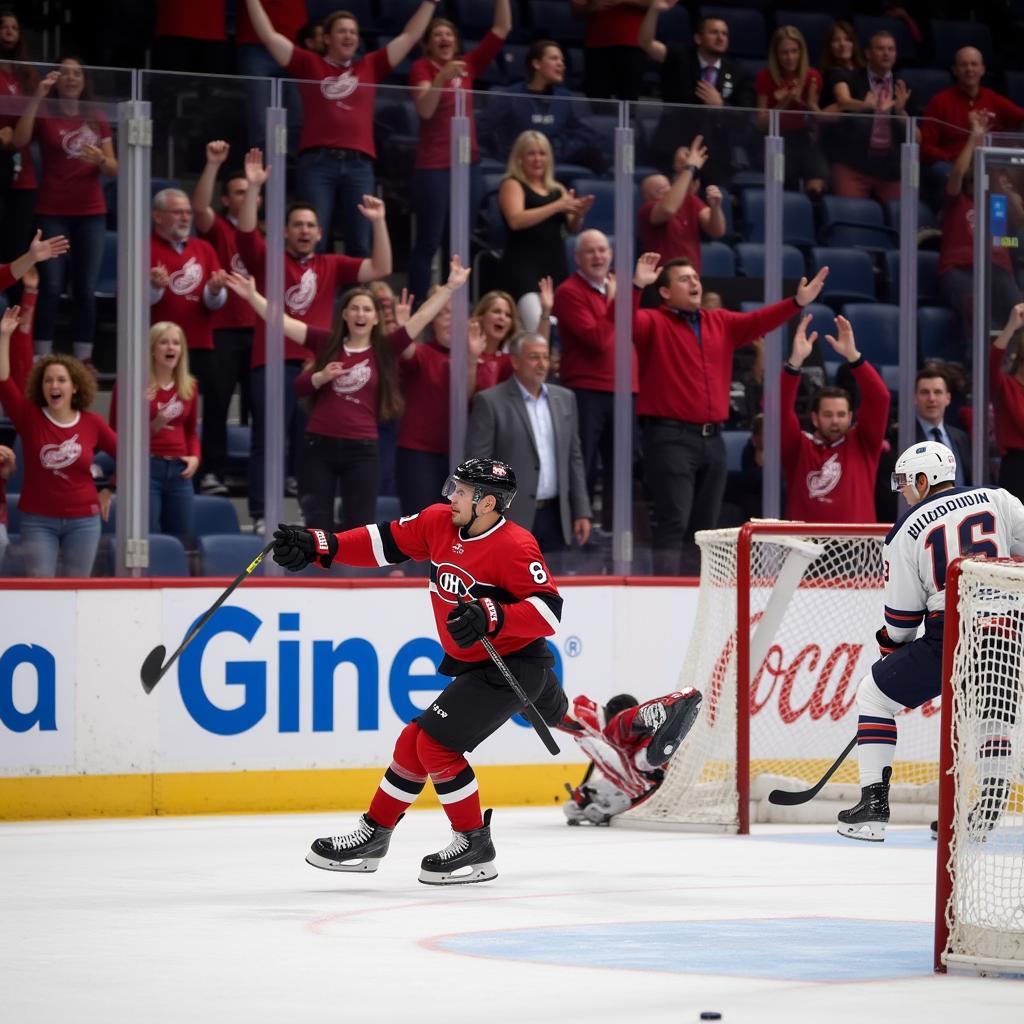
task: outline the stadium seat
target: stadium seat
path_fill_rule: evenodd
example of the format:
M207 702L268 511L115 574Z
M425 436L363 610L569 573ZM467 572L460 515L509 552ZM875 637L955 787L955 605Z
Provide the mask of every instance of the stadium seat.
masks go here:
M692 44L692 34L691 19L685 7L680 4L670 10L662 12L658 20L657 29L657 35L660 40L666 43L680 43L689 48Z
M240 529L236 508L228 497L197 494L194 499L194 531L195 535L238 533Z
M734 57L764 60L768 44L764 17L760 11L751 8L716 6L701 6L698 12L698 18L713 17L720 18L726 22L729 27L729 54Z
M8 491L6 495L8 519L7 528L9 533L20 532L20 514L18 509L20 498L20 493Z
M800 192L784 191L782 195L783 227L783 240L786 244L808 248L817 244L813 207L808 197ZM760 188L747 188L741 194L744 228L744 240L751 242L765 242L765 209L764 190Z
M400 517L401 513L399 499L393 495L378 495L376 502L375 517L375 522L388 522L396 520Z
M764 245L760 243L738 243L735 248L737 259L737 269L740 275L749 278L763 278L765 263ZM803 254L794 246L782 245L783 263L783 278L787 280L798 280L806 274L806 268Z
M811 321L807 328L808 337L812 332L818 332L818 339L816 343L820 346L821 357L829 356L834 358L835 354L828 342L824 340L826 335L836 336L835 313L830 307L817 301L806 306L801 316L811 316Z
M895 37L898 61L904 63L911 62L917 57L917 45L905 22L899 19L890 17L855 15L852 21L862 48L866 47L870 37L879 31L888 31Z
M100 269L95 288L94 293L97 298L113 299L117 290L117 250L118 236L117 232L108 230L105 234Z
M380 33L389 38L399 34L420 5L420 0L388 0L380 5L381 16L377 21L377 26ZM456 13L450 5L440 0L434 12L434 17L446 17L454 21ZM407 79L403 79L404 85Z
M144 571L144 575L148 577L188 577L190 573L187 554L180 540L174 536L163 534L150 534L148 538L149 544L149 565Z
M891 365L898 365L899 357L899 327L898 322L899 310L897 306L884 304L852 303L844 306L841 312L850 322L855 334L859 351L876 367L886 364Z
M798 28L807 43L811 65L817 66L823 49L834 20L833 15L829 13L784 9L775 10L774 19L776 27L789 26Z
M850 198L828 195L823 198L824 223L821 234L823 243L828 246L862 248L871 251L882 251L898 247L899 241L898 231L884 223L882 207L873 199Z
M967 355L967 344L964 337L961 317L949 307L921 306L917 312L918 352L921 361L964 362Z
M701 243L701 272L703 276L720 277L732 277L736 275L736 258L733 249L721 242L711 241Z
M971 46L981 51L985 63L991 66L993 55L993 42L991 33L987 25L978 22L952 21L934 19L931 21L933 65L942 68L952 67L955 54L962 47Z
M919 200L918 205L918 228L934 228L938 226L934 211L925 203ZM901 200L891 200L885 204L886 222L898 232L900 230Z
M585 20L574 17L570 5L560 0L527 0L528 17L533 29L533 35L553 39L564 46L572 44L583 45L586 28Z
M199 557L200 575L233 577L238 575L264 547L267 542L260 535L240 534L209 534L197 538ZM254 575L263 574L263 565L254 570Z
M901 68L896 76L904 80L911 92L911 104L917 109L922 111L932 97L952 84L952 78L949 72L943 69L925 68Z
M229 424L227 428L227 461L229 471L247 473L251 439L251 427L234 424Z
M322 21L330 14L339 9L343 9L354 15L359 25L361 34L369 31L375 22L372 11L370 0L346 0L342 8L335 0L306 0L307 17L309 21Z
M920 250L917 253L917 273L918 277L917 294L919 303L930 305L943 305L943 298L938 276L939 252ZM900 254L898 250L890 250L885 254L888 283L888 301L898 305L900 292Z
M727 471L731 474L739 474L742 470L742 453L751 435L749 430L724 430L721 435L725 445L726 453Z
M578 197L594 194L596 198L593 206L586 216L585 228L598 230L613 235L615 227L614 221L615 205L615 182L594 178L581 178L576 180L574 187Z
M846 302L874 302L877 298L873 261L867 253L859 250L822 247L814 247L811 251L811 272L816 273L824 266L829 266L829 273L819 299L837 309Z
M451 0L449 0L448 8L454 15L453 19L459 27L460 34L464 40L468 39L481 40L490 29L494 20L495 7L492 0L455 0L454 9ZM513 27L509 38L517 41L529 38L521 21L523 21L513 3ZM463 47L467 51L471 48L464 42ZM337 0L328 0L329 3Z

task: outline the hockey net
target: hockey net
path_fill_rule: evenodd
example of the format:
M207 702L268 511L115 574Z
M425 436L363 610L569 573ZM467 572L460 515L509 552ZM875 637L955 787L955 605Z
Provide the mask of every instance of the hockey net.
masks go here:
M701 572L697 612L678 686L696 686L705 695L700 717L667 769L665 781L648 800L613 820L619 825L747 832L751 821L834 821L837 811L858 801L860 793L855 757L848 760L815 800L795 807L777 807L766 800L771 788L802 790L816 782L856 732L856 687L878 655L874 634L883 621L883 544L887 527L752 521L741 528L700 532ZM892 791L893 821L930 821L935 815L938 785L938 704L929 703L898 718L899 744Z
M952 563L947 580L946 603L939 846L937 867L936 968L1024 975L1024 734L1022 660L1024 637L1024 565L1021 561L966 559Z

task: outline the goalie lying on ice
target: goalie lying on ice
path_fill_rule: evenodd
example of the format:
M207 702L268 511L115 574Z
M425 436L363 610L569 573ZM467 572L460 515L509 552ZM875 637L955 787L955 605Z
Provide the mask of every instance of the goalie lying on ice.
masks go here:
M585 696L577 696L559 728L571 734L591 762L580 786L569 790L571 799L562 807L570 825L584 824L607 825L612 817L647 799L663 781L665 768L696 720L702 699L699 691L690 688L642 703L625 693L611 698L602 713L595 702Z

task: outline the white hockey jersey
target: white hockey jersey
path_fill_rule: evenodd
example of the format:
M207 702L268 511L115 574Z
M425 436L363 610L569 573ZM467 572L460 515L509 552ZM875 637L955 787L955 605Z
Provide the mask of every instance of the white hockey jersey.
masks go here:
M957 557L974 554L997 558L1024 554L1024 504L1007 490L991 487L962 487L945 490L913 506L896 522L886 538L883 551L885 587L885 622L891 639L902 642L913 639L926 613L944 610L944 589L948 563Z

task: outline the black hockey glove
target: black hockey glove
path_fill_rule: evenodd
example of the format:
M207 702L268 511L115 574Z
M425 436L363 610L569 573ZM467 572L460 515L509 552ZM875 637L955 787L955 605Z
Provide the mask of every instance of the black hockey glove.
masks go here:
M876 633L876 641L879 647L880 654L882 659L912 641L896 641L889 636L886 626L882 626Z
M318 561L323 568L328 568L332 563L338 549L337 537L331 532L319 529L304 529L280 523L274 535L273 559L276 563L293 572L300 571L313 562Z
M450 635L459 647L468 648L484 636L492 636L498 633L503 625L504 613L502 606L491 598L486 597L458 605L449 612L446 625Z

